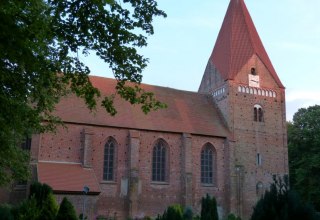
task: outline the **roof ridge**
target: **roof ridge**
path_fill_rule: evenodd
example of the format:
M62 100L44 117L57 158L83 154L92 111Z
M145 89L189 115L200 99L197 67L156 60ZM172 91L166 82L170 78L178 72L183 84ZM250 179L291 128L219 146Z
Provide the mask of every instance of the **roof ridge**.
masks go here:
M174 90L174 91L190 93L195 94L200 94L196 91L184 90L170 87L157 85L150 84L144 83L140 83L140 85L149 87L149 86L152 87L166 89ZM116 79L107 77L93 75L89 75L89 79L100 78L100 79L104 79L108 80L117 81ZM132 83L131 81L130 83Z

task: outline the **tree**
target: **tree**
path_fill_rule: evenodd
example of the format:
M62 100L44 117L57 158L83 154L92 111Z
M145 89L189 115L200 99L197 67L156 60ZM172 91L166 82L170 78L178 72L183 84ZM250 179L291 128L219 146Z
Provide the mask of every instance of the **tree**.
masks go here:
M23 201L18 205L13 207L5 205L0 206L0 213L1 219L6 219L31 220L29 219L36 220L55 220L57 217L59 207L53 194L51 187L46 184L43 184L36 182L30 185L30 193L29 197ZM73 206L67 201L63 201L60 207L59 215L59 219L77 219ZM66 218L62 218L63 215ZM75 218L71 217L75 215Z
M153 109L165 107L165 105L154 98L153 94L145 91L139 87L142 77L141 73L149 61L137 52L137 48L147 46L147 36L154 33L152 21L155 16L167 16L164 12L158 9L156 0L60 0L30 0L24 1L8 0L1 2L0 13L0 96L0 186L9 183L11 179L25 180L28 176L28 154L18 149L21 142L24 138L32 133L48 131L54 128L59 119L51 115L55 105L62 96L72 93L84 99L89 109L94 110L97 105L101 105L112 115L116 114L116 110L113 105L113 97L117 95L133 104L141 104L142 110L146 113ZM108 63L117 81L116 94L108 97L97 98L101 96L100 92L92 86L88 76L90 72L89 68L79 59L78 54L87 55L91 53L96 54L99 58Z
M14 217L12 213L12 207L10 205L6 204L1 204L0 207L0 215L2 220L14 220Z
M185 208L183 214L183 219L186 220L192 220L193 218L193 212L192 207L188 206L186 207Z
M70 202L66 197L64 197L60 205L60 207L57 215L55 219L56 220L78 220L76 213L76 212L73 206Z
M320 218L315 211L312 206L305 205L300 199L298 195L293 191L289 189L289 182L288 177L284 177L283 179L274 177L274 183L271 183L270 190L265 192L264 196L258 201L251 216L250 220L271 220L269 219L278 220L302 220L300 219L309 220L315 220Z
M25 220L31 220L29 219L38 220L42 219L40 217L39 219L41 210L39 208L36 200L34 197L30 198L29 198L21 202L21 204L13 209L13 211L14 219Z
M202 198L201 207L201 220L217 220L219 219L217 209L217 205L215 197L211 197L207 194L208 195L204 198Z
M35 199L39 213L39 218L37 219L46 220L54 220L57 214L58 210L58 205L55 199L53 194L52 189L49 185L45 184L42 184L38 182L36 182L30 185L30 192L29 199Z
M316 105L311 107L299 109L295 114L292 122L288 123L288 141L289 159L290 179L291 187L299 193L304 201L312 203L319 212L320 210L320 190L319 186L320 178L320 106Z
M165 211L162 216L158 215L158 218L157 216L156 220L183 220L183 210L181 206L182 205L170 205Z
M241 220L241 218L240 217L235 215L236 214L231 213L227 216L227 220Z

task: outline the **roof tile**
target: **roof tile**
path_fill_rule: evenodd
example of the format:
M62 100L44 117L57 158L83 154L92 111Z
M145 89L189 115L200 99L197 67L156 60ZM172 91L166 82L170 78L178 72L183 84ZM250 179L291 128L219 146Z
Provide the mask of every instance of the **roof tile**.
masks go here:
M116 96L114 104L118 112L115 116L110 116L101 106L97 106L96 111L92 113L88 110L84 103L81 99L74 96L69 96L62 99L56 106L56 115L62 118L63 122L79 123L103 126L120 127L124 128L171 132L188 133L214 136L227 137L229 133L217 108L214 106L212 98L207 95L194 92L185 91L151 85L141 84L141 87L147 91L154 93L157 99L167 104L168 108L159 110L144 114L138 105L132 105ZM115 93L116 80L108 78L94 76L90 76L90 80L95 87L99 89L102 95L110 95Z
M267 54L255 27L250 15L244 2L244 0L231 0L226 14L210 59L225 80L234 79L236 75L254 54L255 54L259 57L271 74L274 79L280 87L284 88Z
M38 171L38 179L41 183L45 183L52 187L53 191L57 193L82 193L84 186L88 186L90 190L88 194L99 194L101 190L98 183L93 169L84 168L79 164L58 163L50 162L39 162L37 167Z

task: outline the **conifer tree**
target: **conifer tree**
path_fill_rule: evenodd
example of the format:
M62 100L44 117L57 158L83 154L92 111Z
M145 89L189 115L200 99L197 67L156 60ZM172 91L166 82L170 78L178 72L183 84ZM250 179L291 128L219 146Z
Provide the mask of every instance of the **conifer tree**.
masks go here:
M60 207L57 215L55 220L78 220L76 213L76 212L73 206L70 202L66 197L64 197L60 205Z
M201 220L217 220L219 219L217 209L217 205L215 197L211 197L207 194L208 195L204 198L202 198L201 215Z
M39 219L44 220L54 220L56 216L58 209L58 205L54 197L52 189L49 185L45 184L42 184L38 182L36 182L30 185L30 199L35 199L38 208L40 212L39 217Z
M298 195L294 192L289 190L288 179L289 178L285 177L283 179L274 177L274 182L271 186L269 191L267 191L264 195L258 202L254 208L254 211L252 215L250 220L303 220L319 220L320 218L315 211L312 206L302 203Z

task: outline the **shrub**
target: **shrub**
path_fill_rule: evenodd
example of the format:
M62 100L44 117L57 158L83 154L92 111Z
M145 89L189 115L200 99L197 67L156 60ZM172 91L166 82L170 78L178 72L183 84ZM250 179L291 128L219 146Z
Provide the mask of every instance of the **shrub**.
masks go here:
M217 209L217 205L215 197L212 197L212 198L207 194L208 195L204 198L202 198L201 209L201 215L200 219L203 220L217 220L219 219Z
M41 220L54 220L57 214L59 208L55 198L54 199L54 195L51 193L50 192L47 196L47 197L42 203L42 205L40 217Z
M231 214L228 215L227 220L241 220L241 218L231 213Z
M27 200L24 201L18 206L13 210L14 219L23 220L37 220L39 219L41 210L39 208L37 204L37 200L33 197L32 197Z
M191 207L187 207L184 209L183 218L185 220L192 220L193 218L193 212Z
M200 216L198 215L194 217L193 216L193 220L200 220Z
M60 205L60 207L57 216L56 215L56 220L78 220L76 213L76 212L73 206L66 197L64 197Z
M165 216L164 220L181 220L183 219L183 215L182 208L180 205L172 205L171 207L170 205L164 214L164 218Z
M82 212L79 216L79 220L88 220L88 217L87 216L83 216L83 214ZM107 220L107 218L104 218L100 216L98 216L97 215L96 220Z
M45 184L42 184L38 182L35 182L30 185L30 193L29 198L34 197L36 199L38 206L42 207L42 203L47 199L49 195L53 193L52 190L52 189L49 185Z
M289 190L288 179L287 177L282 178L284 179L274 177L274 182L271 186L269 191L267 191L261 199L257 203L254 209L254 211L251 217L251 220L268 220L272 219L287 220L314 220L319 219L315 211L312 206L302 203L299 196L294 192Z
M39 219L44 220L54 220L56 216L58 209L58 205L54 197L52 189L49 185L45 184L42 184L38 182L34 182L30 187L30 197L28 198L34 198L36 202L38 209L40 210Z
M2 220L14 220L14 217L11 211L12 209L12 207L10 205L6 204L2 204L0 207L0 215Z
M183 220L183 214L181 205L171 205L173 206L169 206L165 212L164 212L162 216L160 215L157 216L156 220Z

